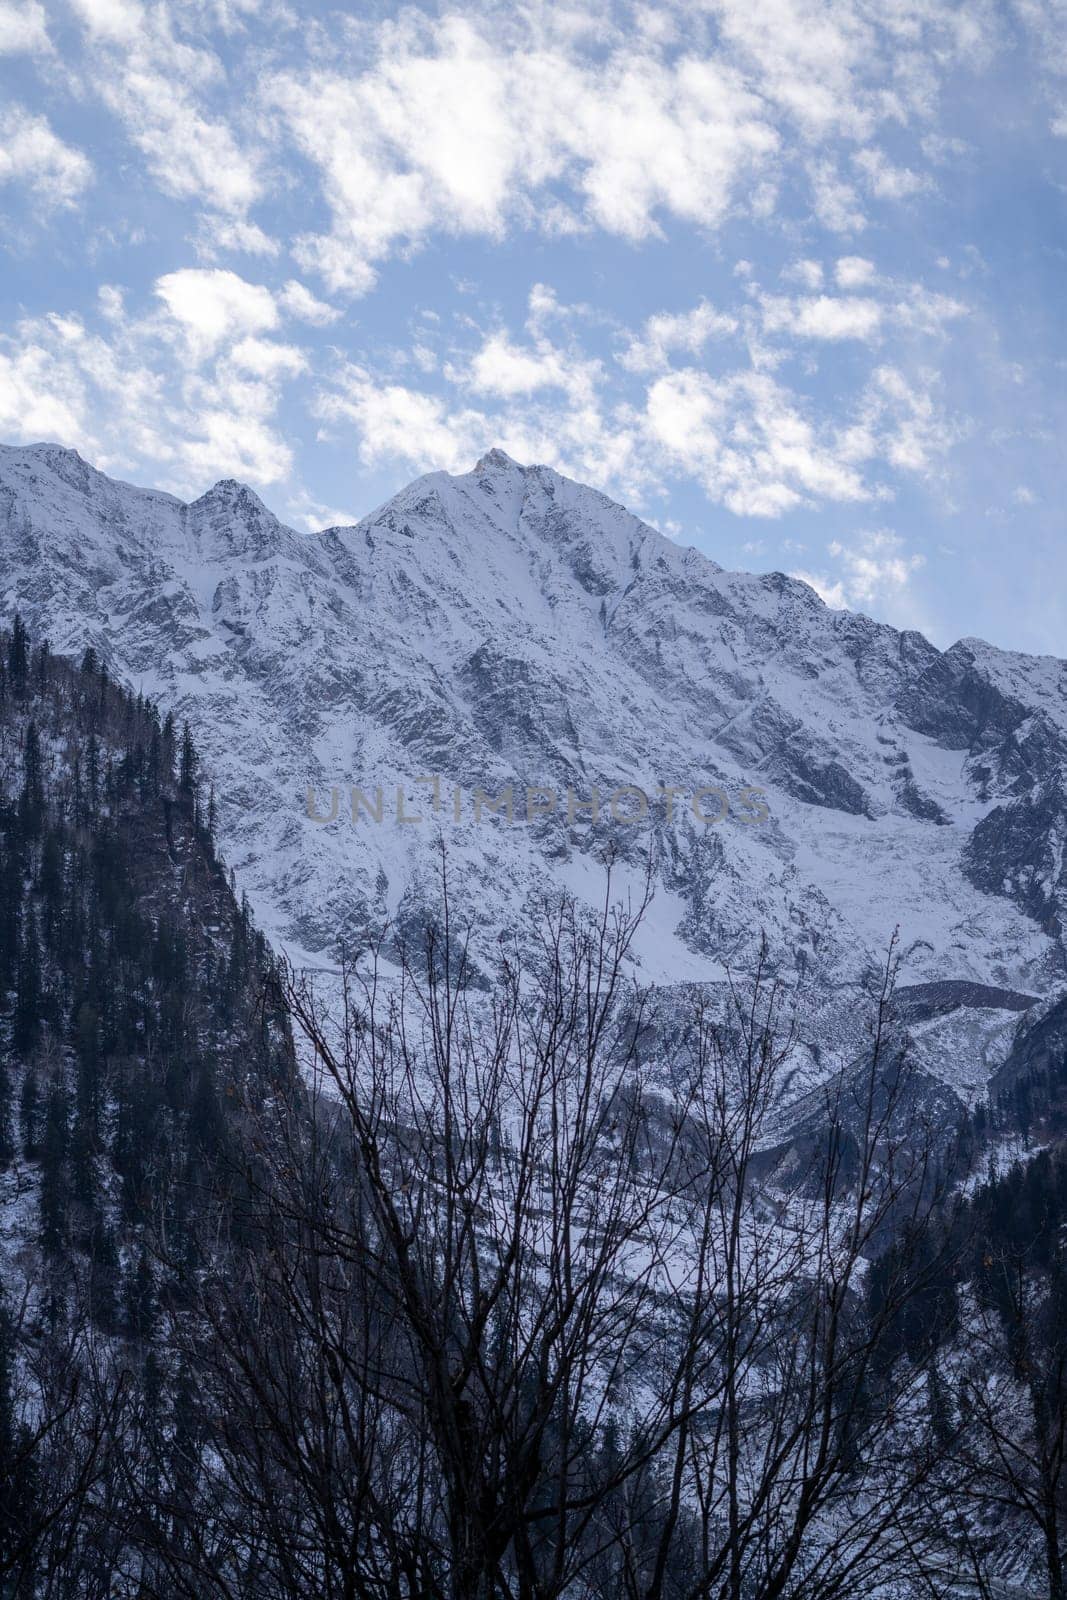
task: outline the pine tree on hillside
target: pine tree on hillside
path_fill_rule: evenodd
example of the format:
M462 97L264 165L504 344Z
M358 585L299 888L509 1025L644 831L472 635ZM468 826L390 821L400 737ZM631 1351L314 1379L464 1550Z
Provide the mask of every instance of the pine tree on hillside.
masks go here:
M41 747L36 722L31 720L26 729L23 756L23 783L19 803L19 816L25 839L35 838L40 831L44 804L44 790Z
M41 1222L40 1237L42 1247L48 1256L56 1257L60 1254L66 1238L68 1195L66 1159L68 1147L68 1122L67 1101L63 1086L54 1079L47 1092L40 1158L40 1184L39 1201Z
M179 786L183 793L192 796L196 791L199 767L199 759L188 722L184 722L182 732L179 765Z
M15 1051L24 1058L31 1054L39 1037L42 1019L42 1003L41 956L35 912L32 905L26 913L20 946L16 984L16 994L13 1018L12 1040Z
M15 695L21 694L25 688L29 670L29 653L28 634L20 614L16 613L8 643L7 657L9 682Z

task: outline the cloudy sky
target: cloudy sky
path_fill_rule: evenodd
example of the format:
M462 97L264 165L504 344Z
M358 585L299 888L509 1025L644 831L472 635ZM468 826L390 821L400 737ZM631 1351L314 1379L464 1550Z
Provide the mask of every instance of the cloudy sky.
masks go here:
M590 482L723 564L803 574L830 601L928 632L941 645L971 633L1014 648L1067 654L1064 599L1067 397L1067 0L712 0L617 7L507 4L334 9L251 0L0 0L0 441L60 440L111 473L194 497L222 475L248 480L282 518L306 530L355 519L422 470L465 470L491 444Z

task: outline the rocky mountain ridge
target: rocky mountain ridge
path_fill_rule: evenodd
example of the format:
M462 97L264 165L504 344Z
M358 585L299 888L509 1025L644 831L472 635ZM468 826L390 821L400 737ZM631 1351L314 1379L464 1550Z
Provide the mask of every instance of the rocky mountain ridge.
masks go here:
M950 984L1045 998L1064 982L1067 663L963 640L943 653L921 636L827 607L808 585L783 575L732 572L669 540L596 491L491 450L467 475L426 475L354 526L304 536L282 525L248 487L225 480L191 503L109 480L68 450L38 446L0 449L0 605L67 652L93 644L115 674L190 720L215 784L222 846L267 933L302 961L329 966L339 939L358 940L369 926L417 927L431 901L443 843L454 897L488 961L498 935L549 889L599 902L610 856L615 892L640 894L649 859L656 892L636 955L643 975L667 983L714 979L747 963L765 931L780 963L846 1045L855 992L899 925L906 985ZM1022 1001L990 1006L987 996L912 1018L913 1038L932 1072L968 1100L1009 1055ZM488 805L512 789L512 817Z

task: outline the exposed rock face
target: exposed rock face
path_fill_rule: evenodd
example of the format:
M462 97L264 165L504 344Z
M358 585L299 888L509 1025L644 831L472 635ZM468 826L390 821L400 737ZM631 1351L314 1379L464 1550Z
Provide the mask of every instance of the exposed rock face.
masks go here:
M1010 1048L992 1080L993 1090L999 1091L1010 1087L1023 1076L1047 1071L1058 1072L1067 1056L1067 995L1062 993L1034 1007L1024 1015L1013 1035Z
M1063 939L1062 913L1067 895L1067 862L1063 846L1067 836L1067 797L1063 769L1057 769L1054 776L1041 781L1015 801L994 807L976 826L964 849L963 867L973 884L989 893L1008 895L1054 938Z
M949 980L913 985L901 985L894 991L893 1018L901 1024L923 1022L965 1008L1012 1012L1024 1012L1039 1004L1037 997L994 987L962 981Z
M717 976L749 960L764 930L784 964L847 1042L856 988L900 926L906 983L964 982L1041 996L1064 975L1064 765L1067 761L1067 663L1004 653L969 639L942 653L920 636L827 608L807 585L784 576L732 573L673 543L603 496L540 466L525 469L493 450L467 475L429 474L355 526L304 537L281 525L249 488L227 480L190 504L109 480L68 451L41 446L0 450L0 603L66 651L94 644L116 673L190 718L215 781L223 846L268 933L303 958L328 963L337 940L386 917L412 927L431 893L440 839L446 844L452 891L483 949L548 887L601 900L605 857L614 855L616 889L639 894L650 849L657 892L637 955L646 976L678 982Z

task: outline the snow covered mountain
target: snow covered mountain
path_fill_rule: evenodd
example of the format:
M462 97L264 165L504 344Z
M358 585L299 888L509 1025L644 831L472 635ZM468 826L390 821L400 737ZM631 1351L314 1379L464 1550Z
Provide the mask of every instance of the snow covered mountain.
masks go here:
M674 983L716 977L750 958L762 933L846 1042L856 987L900 925L911 1032L931 1071L969 1099L1004 1062L1027 1006L1064 984L1067 916L1067 661L1006 653L969 639L942 653L921 636L827 607L802 581L732 572L670 541L594 490L491 450L467 475L428 474L355 526L302 536L281 524L246 486L224 480L191 504L107 479L66 449L36 446L0 449L0 611L16 610L61 652L94 645L115 673L191 721L216 789L222 846L267 933L301 960L329 964L336 943L388 918L400 929L416 926L431 898L442 840L453 894L483 950L547 889L566 887L594 902L603 898L605 859L614 856L614 890L639 893L651 850L656 893L637 956L647 977ZM496 800L511 788L512 819L475 796Z

